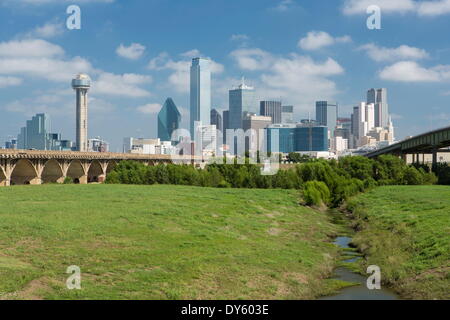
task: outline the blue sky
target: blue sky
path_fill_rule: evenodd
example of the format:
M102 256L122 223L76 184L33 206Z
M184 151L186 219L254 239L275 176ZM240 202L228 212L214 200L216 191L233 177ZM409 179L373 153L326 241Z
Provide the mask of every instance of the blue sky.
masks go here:
M228 107L228 90L239 84L241 76L245 76L246 82L256 87L259 99L282 99L283 103L294 105L297 120L314 113L314 101L328 99L340 102L340 116L348 116L353 105L364 100L367 89L374 87L388 87L389 103L398 138L450 124L450 0L421 1L407 0L245 0L9 0L0 0L0 143L17 134L21 126L35 113L46 112L51 115L54 132L59 132L67 139L75 139L75 97L70 87L71 76L80 71L86 72L94 79L90 96L89 137L100 136L111 143L113 152L120 150L123 136L156 137L156 114L166 98L172 97L182 113L184 127L188 125L189 83L188 72L191 57L199 55L213 59L213 107L223 110ZM81 7L81 30L67 30L66 25L66 7L75 3ZM382 30L368 30L366 8L372 4L380 5L382 15Z

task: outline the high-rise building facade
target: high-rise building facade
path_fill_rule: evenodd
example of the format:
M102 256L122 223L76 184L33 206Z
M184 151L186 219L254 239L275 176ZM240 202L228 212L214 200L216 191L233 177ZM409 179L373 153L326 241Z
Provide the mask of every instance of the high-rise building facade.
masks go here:
M158 114L158 138L162 141L172 141L172 134L175 130L179 129L179 125L181 120L181 115L179 111L172 98L167 98L163 106Z
M376 126L376 106L372 103L361 102L360 105L355 107L352 116L352 136L349 142L349 147L352 148L361 147L369 144L373 145L380 142L392 143L394 139L393 134L393 126L389 116L387 126L383 127Z
M377 127L387 128L389 125L389 108L387 98L387 88L375 89L373 88L367 91L367 104L374 104L375 124L374 126Z
M330 134L330 137L334 137L334 130L336 129L338 114L338 105L336 102L324 101L316 101L316 120L319 124L323 126L327 126Z
M5 149L17 149L17 139L11 139L10 141L6 141L5 144Z
M196 122L200 122L204 125L210 125L211 97L211 78L210 61L205 58L193 58L190 73L190 127L191 139L193 139L195 132L195 128L194 126Z
M305 122L297 125L293 124L278 124L272 125L267 128L267 150L271 152L279 152L283 153L298 152L320 152L329 150L328 129L327 127L318 125L314 122L305 123ZM279 142L278 147L279 150L273 150L272 145L273 147L272 139L278 135Z
M84 152L88 152L88 91L91 85L89 76L85 74L78 74L72 81L72 86L76 93L76 139L77 151Z
M280 101L260 101L260 115L263 116L271 117L272 119L272 124L278 124L282 123L282 106Z
M223 129L222 133L223 137L223 143L226 144L226 133L227 129L230 129L229 120L229 110L224 110L226 111L223 111Z
M223 130L223 125L222 116L216 109L212 109L211 112L211 125L215 125L217 130L222 132Z
M91 152L109 152L109 143L99 137L91 139L88 139L88 151Z
M244 79L242 79L242 83L235 89L229 91L229 129L243 129L243 119L247 113L256 113L256 104L254 88L245 84Z
M51 121L49 115L43 113L41 114L37 114L31 118L33 119L27 121L25 127L21 128L20 132L17 139L17 148L20 149L52 150L63 150L61 143L61 134L57 133L51 133Z
M248 130L252 130L246 138L245 145L245 151L255 151L259 150L263 148L265 139L264 135L265 133L265 129L273 123L271 117L260 116L249 114L244 118L243 123L243 128L244 132L248 132Z
M282 106L281 121L281 123L294 123L294 107L292 106Z

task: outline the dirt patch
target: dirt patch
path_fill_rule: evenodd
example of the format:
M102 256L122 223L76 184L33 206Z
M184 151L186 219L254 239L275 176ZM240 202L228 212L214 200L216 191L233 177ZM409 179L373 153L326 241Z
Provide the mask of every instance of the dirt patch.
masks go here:
M308 277L305 275L300 273L294 272L289 272L291 273L286 273L282 275L287 279L294 280L302 284L307 284L308 282Z
M42 278L35 279L31 281L21 290L16 293L16 297L19 299L30 300L43 300L42 293L49 290L50 289L49 284L51 280L50 279L45 277L40 277Z

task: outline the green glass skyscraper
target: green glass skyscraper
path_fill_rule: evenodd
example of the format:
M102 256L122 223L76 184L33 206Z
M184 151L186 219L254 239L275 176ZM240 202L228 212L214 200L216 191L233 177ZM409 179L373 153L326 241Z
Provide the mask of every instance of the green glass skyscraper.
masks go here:
M175 130L179 128L179 126L181 119L181 115L176 106L172 98L168 98L165 102L158 115L158 138L162 141L171 141L172 134Z

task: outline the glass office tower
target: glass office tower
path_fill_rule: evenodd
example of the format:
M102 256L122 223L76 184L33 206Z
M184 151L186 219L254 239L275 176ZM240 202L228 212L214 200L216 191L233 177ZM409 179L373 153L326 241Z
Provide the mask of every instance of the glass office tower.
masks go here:
M200 122L204 125L210 125L211 99L211 79L210 60L203 58L193 58L190 73L190 126L191 138L194 138L195 129L194 126L195 122Z
M168 98L165 102L158 115L158 138L162 141L171 141L173 131L178 130L181 119L181 115L176 106L172 98Z
M316 101L316 120L320 126L327 126L330 133L330 137L334 137L334 132L336 128L337 124L338 112L338 105L336 102L324 101Z
M272 123L274 124L278 124L282 123L282 108L281 101L261 101L260 104L260 115L263 116L268 116L272 117Z
M389 127L389 107L387 101L387 88L382 88L380 89L372 89L368 90L367 95L367 104L375 104L375 127L382 127L384 128Z
M221 131L222 133L223 129L223 123L222 116L216 109L212 109L211 112L211 125L215 125L217 130Z
M256 105L254 88L246 85L243 78L241 85L236 89L229 91L229 110L228 129L243 129L243 119L245 114L252 113L256 113Z

